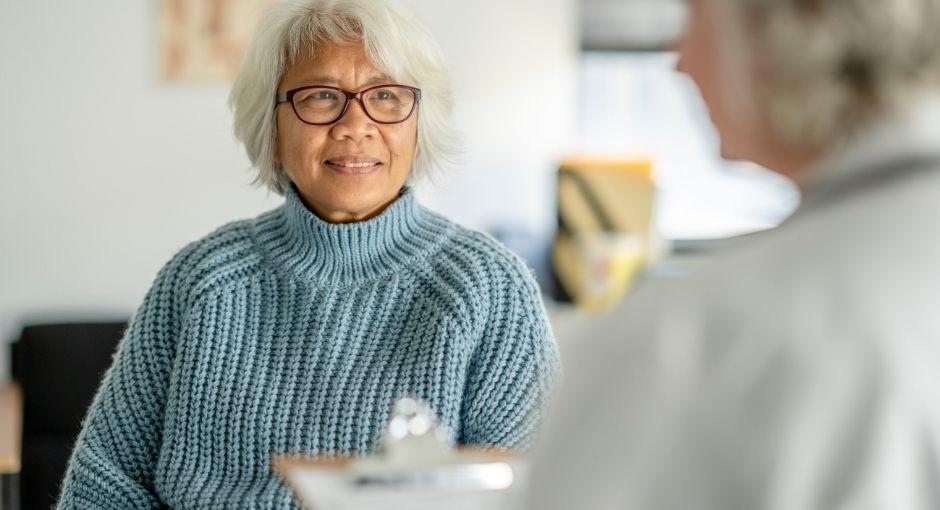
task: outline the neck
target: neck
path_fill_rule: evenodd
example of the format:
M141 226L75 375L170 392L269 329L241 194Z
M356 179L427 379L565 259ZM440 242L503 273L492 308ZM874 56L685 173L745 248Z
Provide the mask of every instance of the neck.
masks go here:
M821 158L823 154L822 149L799 149L785 146L781 144L768 144L757 157L749 158L754 162L764 167L793 180L802 192L808 180L808 175L816 164Z
M788 155L785 159L767 165L767 167L791 179L799 187L801 191L805 191L805 189L808 184L811 170L819 160L822 155L818 152L799 154L796 153Z
M393 196L371 208L356 211L332 208L319 206L308 194L299 188L295 188L298 197L306 208L322 220L328 223L339 224L355 223L370 220L380 215L403 194L404 189L400 190Z

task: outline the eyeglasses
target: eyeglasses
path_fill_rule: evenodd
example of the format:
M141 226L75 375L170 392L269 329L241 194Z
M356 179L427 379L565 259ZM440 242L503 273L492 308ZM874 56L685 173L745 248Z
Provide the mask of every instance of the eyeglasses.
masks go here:
M421 93L420 89L403 85L386 84L367 88L355 93L334 87L316 85L301 87L287 91L276 96L276 105L289 102L298 118L304 123L314 125L327 125L336 122L346 114L351 100L358 100L367 116L373 121L383 124L393 124L402 122L410 117L420 99Z

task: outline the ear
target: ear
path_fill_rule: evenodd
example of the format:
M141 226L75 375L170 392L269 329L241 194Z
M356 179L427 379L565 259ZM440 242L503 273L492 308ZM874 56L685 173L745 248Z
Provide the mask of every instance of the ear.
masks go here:
M274 113L273 124L273 136L274 140L273 155L273 162L277 165L281 164L280 148L279 139L279 131L278 127L279 121L279 108L275 107Z
M275 130L275 144L273 152L273 162L277 165L281 165L280 148L280 144L279 146L277 133Z

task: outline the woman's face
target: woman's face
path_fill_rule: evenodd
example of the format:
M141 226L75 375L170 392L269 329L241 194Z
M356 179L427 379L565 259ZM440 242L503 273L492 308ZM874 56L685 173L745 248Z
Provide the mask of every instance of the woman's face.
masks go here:
M359 101L351 100L345 115L331 125L309 125L298 119L289 102L278 105L276 161L283 165L306 205L325 221L337 223L361 221L377 215L396 199L410 172L416 148L417 132L417 109L403 122L396 124L377 124L365 114ZM316 54L299 58L284 74L278 87L278 93L309 85L326 85L356 92L370 86L395 82L370 63L361 44L332 44L319 47Z

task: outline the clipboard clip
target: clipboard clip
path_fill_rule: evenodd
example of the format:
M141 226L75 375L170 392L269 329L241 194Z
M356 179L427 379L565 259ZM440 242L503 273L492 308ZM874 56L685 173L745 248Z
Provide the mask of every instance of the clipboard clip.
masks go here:
M348 470L351 484L362 489L373 487L418 489L427 488L450 490L501 490L511 486L514 479L513 467L507 462L494 459L480 452L453 449L452 432L439 423L430 407L420 399L413 397L402 397L395 402L377 456L354 460Z

